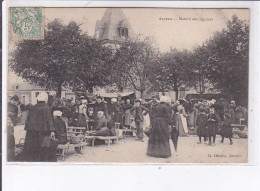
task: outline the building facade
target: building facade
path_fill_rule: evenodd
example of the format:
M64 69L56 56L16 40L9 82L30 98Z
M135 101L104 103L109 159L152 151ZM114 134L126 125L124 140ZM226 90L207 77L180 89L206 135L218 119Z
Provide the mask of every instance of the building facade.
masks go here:
M56 93L57 92L53 90L49 90L35 85L24 80L20 81L18 79L18 81L11 83L9 83L8 88L8 96L9 100L12 96L16 95L18 96L21 103L22 104L26 105L29 104L35 105L37 102L37 97L41 92L45 92L50 95L55 95ZM76 97L75 93L69 88L64 89L62 90L61 97L61 98L68 99L75 101Z

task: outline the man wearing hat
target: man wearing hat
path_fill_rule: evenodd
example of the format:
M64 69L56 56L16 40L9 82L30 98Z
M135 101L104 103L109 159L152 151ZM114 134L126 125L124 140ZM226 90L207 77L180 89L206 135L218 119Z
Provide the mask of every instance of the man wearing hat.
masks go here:
M141 100L136 100L135 106L130 110L133 111L133 115L135 122L135 123L137 130L137 137L136 141L138 141L138 140L142 142L143 142L143 124L144 120L143 111L149 112L149 109L148 109L142 105L141 104Z
M204 107L200 107L199 109L199 113L197 121L197 126L198 126L197 130L197 134L199 138L199 140L198 144L201 144L201 138L204 137L204 143L205 143L207 139L206 140L207 133L206 135L207 119L206 109Z
M93 114L95 119L95 123L97 123L98 117L98 111L103 111L104 113L105 118L107 118L108 111L107 110L107 105L102 101L102 97L101 96L97 96L96 101L96 102L93 107L94 107L94 111Z
M219 103L217 105L217 112L219 115L222 122L224 119L224 112L226 105L226 100L224 98L220 98Z
M229 105L228 109L231 120L231 123L234 124L235 122L235 117L236 105L234 100L232 100Z
M108 127L112 133L111 134L111 135L115 135L115 116L118 105L117 104L117 100L116 98L112 98L111 101L111 103L109 107L108 108L108 115L107 119L108 123Z
M115 122L120 123L120 128L123 128L123 123L124 113L124 109L125 105L124 100L123 101L120 93L119 95L118 93L116 110L115 115Z
M233 143L232 138L233 136L231 122L232 124L230 115L227 111L224 115L224 120L221 126L221 130L220 133L222 137L221 141L219 142L224 143L224 138L228 138L230 141L230 145L234 144Z
M7 160L9 161L13 161L15 156L15 142L14 131L14 127L16 123L18 114L18 109L17 105L19 101L18 95L17 97L16 95L11 98L9 103L8 104L8 108L7 129L7 150L8 148L7 156Z
M48 93L43 92L38 95L37 100L37 104L30 109L28 116L27 121L25 125L26 134L24 146L24 157L25 161L32 162L45 162L50 161L54 162L57 161L56 154L53 150L51 144L51 140L50 142L51 137L54 137L55 131L51 110L47 104L48 98Z

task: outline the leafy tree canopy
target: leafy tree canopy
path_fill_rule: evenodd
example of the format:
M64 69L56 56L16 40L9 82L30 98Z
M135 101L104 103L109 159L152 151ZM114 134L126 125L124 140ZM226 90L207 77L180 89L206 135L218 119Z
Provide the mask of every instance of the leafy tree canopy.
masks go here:
M109 48L103 47L101 43L81 32L79 24L72 22L67 25L63 25L59 20L55 19L46 26L44 38L43 40L28 40L19 42L11 56L11 69L17 74L23 78L33 83L49 89L55 89L60 97L62 87L70 86L78 88L88 88L97 85L105 85L109 72L109 60L111 59L112 53Z
M147 37L141 38L143 37L139 37L135 40L130 40L126 42L119 48L114 56L114 61L113 78L118 85L122 85L122 81L125 80L125 85L130 84L135 90L140 92L143 97L144 92L149 89L150 85L149 79L150 73L149 67L154 60L159 57L159 52L157 48L155 48L154 43L152 39ZM118 83L121 82L121 84Z
M207 77L214 86L217 89L221 90L229 99L233 99L242 104L247 106L248 98L248 80L249 58L249 25L247 21L240 20L234 15L231 20L227 22L227 28L220 32L215 34L206 44L206 48L208 53L206 54L208 58L207 63L208 63L207 70L208 68Z

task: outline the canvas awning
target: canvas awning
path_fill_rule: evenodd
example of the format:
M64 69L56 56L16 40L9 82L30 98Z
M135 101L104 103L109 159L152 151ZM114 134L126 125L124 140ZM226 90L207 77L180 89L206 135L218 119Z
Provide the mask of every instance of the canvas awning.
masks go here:
M102 97L107 98L115 98L119 96L120 94L121 96L122 97L126 97L131 95L135 93L133 92L119 92L107 93L106 92L98 94Z

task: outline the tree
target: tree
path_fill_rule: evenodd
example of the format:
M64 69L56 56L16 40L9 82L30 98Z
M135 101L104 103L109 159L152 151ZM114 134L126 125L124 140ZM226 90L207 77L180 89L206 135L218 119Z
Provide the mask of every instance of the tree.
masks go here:
M174 49L173 49L169 52L165 53L158 58L151 66L150 69L151 69L150 74L150 80L153 85L154 89L158 90L164 93L165 91L169 91L171 90L175 91L176 97L176 99L178 99L179 89L181 86L185 86L188 82L189 76L189 70L190 72L189 64L191 61L191 54L188 50L181 51Z
M61 96L62 87L70 86L71 87L77 87L84 86L86 89L95 85L103 85L108 77L109 72L109 60L111 57L111 51L107 48L103 47L101 43L81 32L79 24L72 22L65 26L58 20L56 19L49 23L46 27L43 40L28 40L19 42L16 47L11 56L12 57L10 67L19 76L35 84L49 89L53 89L57 91L57 97Z
M130 70L130 66L126 64L125 63L125 58L123 58L122 51L123 48L119 49L121 50L117 50L116 54L114 55L112 69L110 70L114 71L111 73L110 80L111 84L114 85L115 89L118 89L118 91L123 92L123 90L129 85L128 74L127 76L127 71Z
M190 68L188 85L189 87L193 87L196 91L197 93L201 94L205 93L206 86L209 84L207 73L208 74L209 65L208 62L210 56L207 48L203 43L203 45L198 47L193 50L192 55L192 59L190 63L189 61L189 68Z
M239 104L247 105L248 101L248 78L249 56L249 25L247 21L240 20L234 15L231 20L227 22L227 28L220 32L215 34L211 40L206 43L206 47L209 53L208 62L208 72L207 76L210 82L218 89L230 99L235 99Z
M120 87L130 84L135 90L140 92L142 98L145 91L150 87L149 76L149 71L150 64L159 56L159 51L155 47L151 38L146 37L145 39L138 38L134 41L128 41L123 44L117 51L114 58L114 69L113 71L114 79L116 79L115 83L119 84L121 83Z

